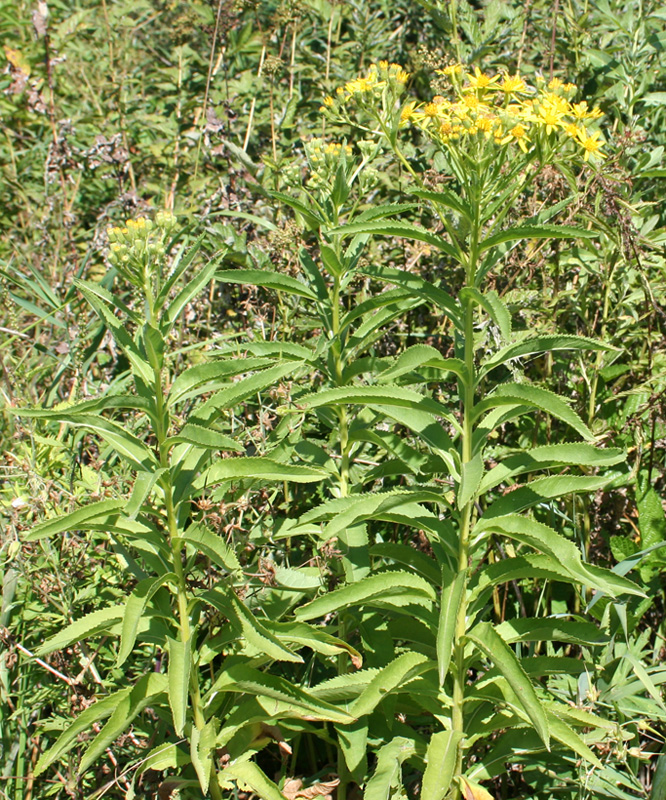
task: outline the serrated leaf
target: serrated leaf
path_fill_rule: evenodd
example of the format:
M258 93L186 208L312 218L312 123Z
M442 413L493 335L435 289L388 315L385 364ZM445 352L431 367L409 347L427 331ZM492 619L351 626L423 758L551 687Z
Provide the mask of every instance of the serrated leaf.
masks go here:
M426 755L426 766L422 781L421 796L430 800L444 800L449 790L453 779L459 746L463 737L462 732L446 730L437 732L431 736Z
M445 253L455 260L459 259L458 250L441 236L433 234L427 230L408 222L397 220L374 221L356 222L333 229L330 233L344 236L352 234L365 233L373 235L380 235L400 237L420 241L430 245Z
M464 362L455 358L444 358L435 348L428 345L413 345L405 350L396 360L393 366L380 373L377 377L381 383L392 381L404 374L425 367L439 370L445 372L451 372L467 381L467 372Z
M544 744L549 748L549 733L546 713L529 678L523 669L515 654L491 624L486 622L480 622L466 634L466 638L475 644L498 669L502 673L513 690Z
M303 622L278 622L267 619L263 621L264 627L281 641L298 645L326 655L336 655L340 653L346 653L350 656L352 663L357 670L362 666L362 655L351 645L325 631L322 627L310 625Z
M193 725L190 736L190 751L192 763L196 771L203 794L207 794L210 782L213 759L216 747L216 740L219 724L219 720L216 716L205 723L201 730Z
M125 507L125 513L129 519L135 519L141 510L143 504L149 496L154 486L166 472L166 468L160 468L150 472L139 472L137 473L131 495Z
M432 303L445 313L458 329L463 329L460 315L462 310L453 298L446 292L413 273L389 267L373 265L363 266L356 270L361 274L407 289L415 295Z
M295 614L299 620L310 620L350 606L368 604L379 602L399 606L413 604L428 606L435 600L435 593L430 584L418 575L400 570L369 575L356 583L336 589L296 609Z
M350 708L350 713L357 718L370 714L378 705L386 695L402 686L431 667L431 664L427 658L419 653L407 652L399 656L377 673Z
M473 211L468 202L461 198L453 192L445 189L438 189L437 191L421 190L412 190L411 193L420 198L428 201L436 205L442 205L454 211L464 217L469 223L473 222L474 216Z
M127 504L127 500L103 500L85 506L65 515L43 521L34 526L28 533L22 536L24 541L30 542L72 530L87 530L86 524L91 523L98 524L108 517L115 514Z
M328 473L312 467L279 463L268 458L256 457L235 457L218 460L198 477L193 484L195 488L200 488L212 486L222 482L235 480L250 479L304 483L321 482L329 477Z
M575 442L541 446L504 458L499 464L486 473L480 484L479 493L483 494L498 485L519 474L557 467L571 466L602 467L612 466L625 460L625 455L622 450L612 448L604 449L595 447L587 443Z
M127 687L99 699L79 714L75 720L65 728L52 746L41 755L35 767L34 773L36 777L40 775L54 763L72 747L79 742L79 736L91 730L94 724L111 715L117 707L132 691L132 687Z
M502 243L528 239L539 239L584 238L589 239L598 237L597 232L570 226L547 224L529 225L518 226L501 231L487 238L480 243L479 249L481 253Z
M569 425L581 435L585 440L593 440L594 436L579 416L562 397L548 390L528 384L506 383L499 386L489 395L474 407L474 421L488 410L504 405L524 405L537 408L548 414L561 420Z
M552 641L591 646L606 644L609 637L599 630L595 624L573 620L546 618L518 618L509 620L495 626L495 630L507 644L512 644L517 642Z
M174 444L179 443L184 443L208 449L221 450L236 452L243 452L243 447L239 445L237 441L214 429L191 423L186 423L178 434L172 436L165 440L164 446L169 447Z
M85 615L71 623L45 641L36 651L36 655L40 657L69 646L99 632L107 629L123 617L124 605L116 605L97 610Z
M458 488L457 497L457 504L459 511L468 503L476 498L480 483L483 476L484 468L484 463L482 453L478 452L471 460L463 463L461 473L461 480Z
M306 284L291 276L281 273L250 269L240 269L217 272L214 278L223 283L246 284L268 288L313 300L317 300L317 296Z
M603 764L597 756L585 743L578 733L553 712L547 709L548 724L550 732L553 738L599 769L603 769Z
M216 608L224 614L243 639L270 658L277 661L286 661L294 663L302 663L303 659L280 642L278 638L271 633L234 592L232 588L218 584L215 588L201 594L200 599Z
M500 517L574 493L579 492L593 492L605 486L610 479L604 476L586 476L564 475L536 479L511 491L493 502L484 512L483 519L489 520L495 517Z
M444 567L442 577L442 592L440 602L440 609L436 645L439 681L439 686L443 688L449 669L450 661L452 656L455 631L459 609L466 590L466 584L467 570L462 570L454 574Z
M604 570L582 562L580 551L573 543L548 526L527 517L513 514L509 514L501 517L491 518L482 517L477 523L471 535L475 538L483 532L500 534L525 544L542 553L549 555L564 566L568 572L583 584L597 588L615 597L619 594L626 593L642 595L641 589L629 580L608 570Z
M167 401L170 406L194 397L206 392L218 391L221 385L227 385L233 377L243 373L247 373L262 369L273 363L271 359L260 357L258 358L238 358L226 360L218 360L190 367L179 374L174 380L169 391Z
M221 776L225 782L234 779L239 781L247 787L248 787L262 800L285 800L284 796L275 783L269 779L261 769L254 762L246 760L228 764L225 768Z
M600 341L580 336L560 334L530 337L505 347L482 363L479 373L479 380L498 366L518 357L536 355L561 350L584 351L611 351L617 349Z
M246 693L252 696L269 698L303 709L307 716L317 720L326 720L337 723L346 724L354 720L351 715L320 699L311 692L303 689L283 678L263 672L242 664L237 664L221 670L209 693L224 692Z
M191 666L191 639L184 640L167 637L168 661L168 696L176 736L182 736L187 719L187 713L189 705L189 685Z
M209 530L203 523L194 523L187 528L180 538L207 556L216 565L230 572L240 571L241 567L235 552L227 544L222 537Z
M402 783L401 776L403 762L415 755L416 749L413 741L404 737L395 737L392 741L382 746L377 754L377 761L374 773L368 782L363 796L364 800L389 800Z
M126 601L123 617L123 624L119 650L116 661L116 667L121 666L125 661L132 651L141 619L148 604L155 593L168 582L176 579L176 575L172 573L167 573L156 578L150 577L139 582Z
M507 308L500 298L496 291L493 290L483 293L475 287L466 286L461 290L459 295L462 301L468 299L480 306L485 310L499 329L503 340L507 340L511 334L512 325L511 321L511 317Z
M99 757L130 725L137 715L160 695L167 691L167 676L153 672L140 678L128 694L121 697L108 721L87 749L79 765L78 773L82 775Z

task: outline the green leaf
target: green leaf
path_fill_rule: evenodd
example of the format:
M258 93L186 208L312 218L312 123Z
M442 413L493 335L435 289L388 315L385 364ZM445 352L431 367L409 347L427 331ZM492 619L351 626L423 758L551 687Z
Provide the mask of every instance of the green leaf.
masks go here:
M480 243L479 252L483 252L505 242L530 239L541 239L584 238L588 239L599 237L597 232L570 226L547 224L529 225L518 226L501 231L487 238Z
M201 594L200 599L216 608L225 615L241 637L261 653L276 661L286 661L294 663L302 663L303 659L282 644L278 638L271 633L243 602L230 587L219 584L215 588Z
M612 466L625 460L625 455L622 450L612 448L604 449L585 443L575 442L541 446L505 458L484 476L479 487L479 495L484 493L519 474L557 467L571 466L600 467Z
M167 676L153 672L140 678L128 694L121 696L115 706L114 710L105 726L89 746L80 763L78 770L79 774L85 772L128 727L139 713L167 690Z
M586 761L592 764L599 769L603 769L603 764L594 752L588 747L580 736L567 724L554 713L547 709L547 713L549 730L553 738L572 750Z
M474 421L488 410L504 405L523 405L537 408L561 420L569 425L581 435L585 440L593 440L594 436L578 415L562 397L548 390L527 384L507 383L500 385L488 396L474 407Z
M123 617L123 605L108 607L94 611L74 621L45 641L36 651L36 655L40 657L69 646L101 631L106 630Z
M156 578L150 577L139 582L128 598L125 607L120 645L116 661L116 667L122 666L132 651L141 619L148 604L155 593L166 583L170 581L176 581L176 575L172 573L167 573Z
M192 423L186 423L179 433L168 438L164 443L164 447L169 447L174 444L179 443L184 443L208 449L242 452L243 448L233 439L210 427L206 427Z
M443 418L457 425L457 421L448 411L447 407L412 390L397 386L344 386L323 390L315 394L306 395L298 400L298 411L307 408L314 408L330 405L342 405L349 404L394 406L423 411L435 416ZM290 410L286 408L283 413Z
M279 463L268 458L256 457L238 457L218 460L198 477L194 483L195 488L207 487L227 481L249 479L303 483L321 482L329 477L328 473L312 467Z
M387 542L382 542L372 546L369 553L373 556L377 556L384 561L388 559L404 566L409 567L427 580L433 585L439 584L441 577L436 561L431 557L409 545Z
M64 423L78 427L82 427L96 434L106 442L124 459L128 460L137 470L149 472L158 469L159 465L153 453L140 439L127 431L119 424L100 416L84 415L69 416L65 411L57 415L57 419Z
M125 354L134 372L146 385L150 385L154 378L152 370L127 331L124 323L114 315L107 305L107 301L100 296L101 287L75 279L75 283L102 321L111 332L115 341Z
M458 751L463 737L462 731L438 731L432 735L428 747L426 757L426 766L423 776L421 791L421 797L431 800L444 800L453 780Z
M326 594L295 610L295 615L299 620L308 620L323 616L339 609L361 604L387 603L394 606L413 604L428 606L435 600L435 592L431 585L420 576L402 571L391 571L371 575L352 585L344 586Z
M473 642L502 673L513 690L544 744L549 748L549 733L546 713L533 687L531 682L514 653L491 624L487 622L480 622L466 634L466 638Z
M196 239L188 249L183 244L179 249L173 261L169 275L156 298L155 305L158 309L164 307L176 284L183 275L194 259L200 248L205 238L208 234L204 232Z
M495 368L513 359L523 356L535 355L560 350L585 351L611 351L617 349L598 340L573 335L547 335L527 338L503 348L483 363L479 372L479 380Z
M235 553L222 537L213 532L201 523L192 523L180 538L202 553L218 566L229 572L236 572L242 569Z
M457 495L457 505L459 510L477 497L480 483L484 472L484 464L483 457L481 452L477 452L475 456L469 461L462 464L462 473Z
M431 368L445 372L452 372L463 380L467 380L467 371L463 361L455 358L444 358L435 348L428 345L413 345L405 350L396 360L394 365L380 373L377 377L378 381L382 383L391 381L407 373L412 372L424 367Z
M75 720L65 728L52 746L41 755L35 767L34 773L36 777L43 773L73 746L79 743L79 736L91 730L94 724L111 715L117 707L132 691L132 687L127 687L99 699L79 714Z
M192 762L198 777L202 791L206 796L209 786L219 724L218 717L213 717L199 730L196 726L192 726L190 737L190 751Z
M239 374L251 372L269 366L273 361L269 358L236 358L225 360L216 360L190 367L176 376L170 388L168 396L168 404L171 406L205 393L217 391L223 386L233 387L237 384L231 382L231 378Z
M488 314L499 329L502 340L506 340L510 337L512 328L511 317L507 308L494 290L489 291L484 294L476 288L467 286L461 289L459 296L462 301L469 299L484 309Z
M297 279L286 274L253 269L239 269L219 272L215 274L216 280L226 283L246 284L268 288L313 300L318 300L317 296L309 286Z
M419 653L407 652L399 656L377 673L350 708L350 713L357 718L370 714L379 704L387 694L401 687L431 667L431 664L427 658Z
M254 762L245 760L226 765L220 777L227 783L229 780L234 779L241 782L245 787L249 787L261 800L285 800L284 796L275 783L268 778L265 774Z
M302 216L307 227L312 231L318 231L324 221L317 213L298 200L282 192L268 190L268 193L271 197L289 206Z
M436 646L438 666L439 686L443 687L449 670L459 609L466 590L467 570L462 570L455 574L450 572L447 568L443 568L442 579L442 592L440 602L440 608L438 628L436 640Z
M213 279L215 275L220 259L214 259L200 269L196 270L183 287L173 298L168 300L164 317L166 324L166 333L168 333L180 317L182 312L186 305L194 300Z
M184 640L167 637L168 659L168 696L171 709L175 733L178 737L182 736L187 719L187 713L189 705L189 686L191 666L191 639Z
M536 479L508 493L494 501L484 512L483 519L488 520L506 515L571 494L579 492L593 492L605 486L612 478L601 476L582 476L564 475Z
M209 693L213 695L217 692L226 692L245 693L257 697L264 697L296 706L318 720L326 720L337 723L348 724L354 719L351 715L320 699L310 692L304 690L284 678L269 674L241 664L237 664L221 670Z
M573 543L548 526L524 516L512 514L489 519L484 515L477 523L471 535L475 540L481 532L503 535L527 545L542 553L549 555L556 561L563 565L570 574L583 584L596 588L614 597L624 593L642 595L641 589L629 580L608 570L604 570L582 562L580 551Z
M442 237L432 233L411 223L398 220L383 220L372 222L374 221L357 222L332 229L331 233L345 236L360 233L367 233L373 235L380 235L400 237L424 242L442 251L457 261L459 260L458 250Z
M338 742L351 776L354 781L361 784L367 771L368 729L368 719L360 719L349 725L336 726L336 731Z
M265 629L282 641L309 648L313 651L328 655L337 655L341 653L346 653L350 656L352 663L357 670L362 666L362 656L353 646L335 636L328 633L320 626L315 626L302 622L279 622L266 619L262 621Z
M408 290L418 297L432 303L445 313L458 329L462 329L461 314L461 308L448 293L425 280L416 274L390 267L374 265L367 265L358 269L359 273L390 283Z
M397 792L402 785L402 763L416 754L416 749L413 741L404 737L399 736L382 746L377 754L377 762L374 773L368 782L363 796L364 800L390 800Z
M72 530L87 530L88 523L97 525L126 506L127 500L105 500L89 504L68 514L43 521L34 526L29 532L22 537L27 543Z
M125 513L129 519L135 519L141 510L143 504L149 496L154 486L166 472L166 468L162 468L149 472L139 472L137 473L131 495L125 507Z
M445 189L439 189L438 191L418 190L412 190L411 193L420 198L428 201L437 206L442 205L454 211L464 217L470 224L474 219L474 213L469 203L468 203L453 192Z
M591 646L606 644L609 638L592 623L571 620L548 618L518 618L506 621L496 626L495 630L507 644L512 644L517 642L552 641Z

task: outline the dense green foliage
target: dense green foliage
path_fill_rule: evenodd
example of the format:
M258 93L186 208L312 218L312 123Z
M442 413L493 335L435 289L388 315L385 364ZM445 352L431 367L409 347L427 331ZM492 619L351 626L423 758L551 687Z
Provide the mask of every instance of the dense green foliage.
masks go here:
M346 798L435 800L633 798L666 799L666 678L665 353L666 13L659 2L325 0L27 3L10 0L0 7L5 70L0 80L0 170L3 440L0 640L0 798Z

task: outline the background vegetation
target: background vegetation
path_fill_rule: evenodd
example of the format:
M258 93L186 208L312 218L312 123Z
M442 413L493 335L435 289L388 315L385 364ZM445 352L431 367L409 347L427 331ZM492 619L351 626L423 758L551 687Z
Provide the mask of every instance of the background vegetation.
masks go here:
M372 422L361 404L346 422L335 404L301 416L277 411L335 383L336 348L283 370L268 343L283 342L281 357L288 360L319 337L324 326L310 301L261 280L232 281L229 269L260 270L303 280L303 250L316 257L322 245L312 221L289 200L334 184L341 154L326 143L340 142L369 163L353 188L349 214L408 201L409 173L388 151L319 113L324 97L383 58L410 71L409 93L421 101L440 91L438 70L451 63L569 81L604 112L605 162L575 170L544 167L514 209L518 220L575 195L561 222L582 224L597 235L595 246L530 239L508 254L503 271L489 280L522 332L579 334L617 348L609 352L552 352L522 362L522 379L566 396L600 444L627 453L602 489L541 502L537 514L582 549L586 563L627 573L645 594L586 608L592 593L519 574L494 590L487 602L492 621L543 616L595 621L599 638L566 639L555 647L569 667L542 680L544 689L573 707L598 713L612 724L613 737L587 741L602 765L592 768L579 756L548 755L533 763L507 750L500 771L479 775L492 798L666 798L665 711L662 686L666 679L666 519L664 515L665 269L666 13L661 3L575 0L512 2L329 0L182 2L5 2L0 5L4 66L0 81L0 214L2 453L0 795L7 798L200 797L200 769L143 761L160 743L180 741L149 702L79 775L81 760L101 722L77 733L59 759L36 771L37 762L76 715L143 676L164 671L165 650L147 637L119 664L117 641L103 625L89 641L72 640L38 657L43 644L86 615L121 603L146 574L104 526L30 539L32 526L95 501L129 498L135 483L135 466L87 428L14 413L19 406L51 408L127 391L129 358L89 304L77 278L112 292L133 313L142 303L107 258L107 227L163 209L179 219L172 250L190 254L192 276L211 266L224 270L187 300L167 335L171 376L221 357L255 359L250 370L275 370L226 406L223 431L246 453L346 475L344 488L247 476L188 498L188 514L223 538L234 558L236 593L260 618L285 620L316 596L384 569L426 570L419 557L433 555L428 535L391 513L363 519L375 548L364 564L352 539L323 537L321 505L333 497L402 488L440 471L425 447L405 437L359 435ZM236 752L249 753L287 797L324 795L415 798L421 790L424 753L385 749L400 736L426 742L434 727L431 705L405 711L399 692L379 706L362 732L322 708L271 724L270 713L208 756L222 763ZM430 645L396 626L381 604L339 620L336 635L299 663L259 661L239 616L236 633L228 632L229 611L202 612L202 669L222 652L305 688L364 667L378 670L404 652L404 642L430 658ZM394 307L356 333L349 365L364 357L386 367L411 345L426 344L451 357L455 344L446 318L433 307L396 294ZM458 267L428 244L395 235L370 240L362 262L406 270L445 288L461 284ZM537 409L515 425L498 428L492 457L572 438L565 426ZM380 291L373 277L352 271L337 300L347 313ZM204 557L190 564L190 590L211 590L225 569ZM409 160L436 188L438 165L415 138L404 145ZM276 795L240 770L224 796ZM125 410L115 419L151 447L156 436L143 417ZM427 373L420 382L435 399L457 406L456 388ZM354 463L341 465L340 430L357 420ZM316 697L333 705L350 700L334 683ZM554 655L552 642L526 645L522 656ZM509 542L490 544L496 560L516 555ZM391 546L409 545L416 561L405 566ZM178 428L189 418L190 407L176 408L169 422ZM493 331L477 330L479 349L491 352ZM435 228L432 212L422 211L421 222Z

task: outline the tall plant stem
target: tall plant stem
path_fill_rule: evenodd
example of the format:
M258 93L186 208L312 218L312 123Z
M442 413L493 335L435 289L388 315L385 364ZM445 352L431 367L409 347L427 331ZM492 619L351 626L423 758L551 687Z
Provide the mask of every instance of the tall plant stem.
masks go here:
M166 405L164 390L165 380L163 363L150 358L153 371L153 381L156 403L156 424L154 429L158 447L160 467L164 471L159 482L163 492L167 521L168 538L171 549L173 571L176 577L178 620L180 639L185 646L191 646L192 632L189 613L189 596L183 564L183 547L178 528L178 508L174 500L174 495L169 466L169 446L167 442L170 427L169 412ZM189 691L193 722L198 730L202 730L205 725L205 720L196 664L191 661ZM210 776L209 795L213 800L222 800L215 764L213 763ZM149 323L155 327L157 318L151 287L146 283L146 298Z

